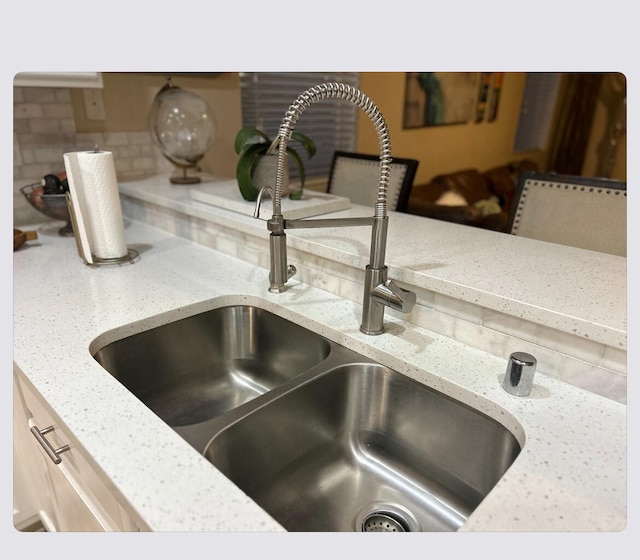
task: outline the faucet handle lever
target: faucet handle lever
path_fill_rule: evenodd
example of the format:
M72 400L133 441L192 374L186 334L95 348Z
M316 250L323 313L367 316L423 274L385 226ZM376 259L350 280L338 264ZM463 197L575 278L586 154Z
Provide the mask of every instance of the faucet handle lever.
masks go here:
M405 313L409 313L415 305L416 301L416 295L413 291L406 290L400 287L392 280L388 280L383 283L379 284L373 288L372 295L380 302L394 309Z

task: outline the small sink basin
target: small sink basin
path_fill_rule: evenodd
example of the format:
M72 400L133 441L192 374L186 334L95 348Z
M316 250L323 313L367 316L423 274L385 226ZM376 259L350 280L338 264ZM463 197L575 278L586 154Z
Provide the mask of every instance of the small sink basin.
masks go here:
M94 352L94 358L108 371L169 425L173 427L192 425L214 418L251 400L292 379L324 360L330 352L330 345L323 337L261 308L245 305L219 308L156 327L111 343Z
M340 366L295 384L291 389L237 419L214 436L205 449L204 456L289 531L456 531L504 474L521 450L518 442L504 426L478 411L386 367L373 363L354 363Z

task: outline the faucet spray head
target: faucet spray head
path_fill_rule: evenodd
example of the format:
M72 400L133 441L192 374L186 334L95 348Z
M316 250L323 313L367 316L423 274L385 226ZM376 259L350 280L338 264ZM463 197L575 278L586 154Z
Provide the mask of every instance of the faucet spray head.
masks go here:
M260 189L257 197L253 215L254 218L259 218L260 216L261 203L264 192L269 192L273 200L275 197L274 189L270 186L265 186Z

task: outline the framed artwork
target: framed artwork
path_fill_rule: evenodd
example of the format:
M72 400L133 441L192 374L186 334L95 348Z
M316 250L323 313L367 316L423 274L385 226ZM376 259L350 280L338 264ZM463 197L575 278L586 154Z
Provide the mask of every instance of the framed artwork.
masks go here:
M466 123L476 120L481 73L477 72L407 72L406 80L403 125L404 129Z
M488 117L488 121L491 122L495 121L497 117L501 91L504 78L504 72L497 72L493 73L493 77L492 92L489 105Z
M489 100L489 96L492 84L492 73L488 72L482 72L480 75L480 82L479 87L478 102L476 110L475 122L478 123L483 121L487 112Z
M496 120L497 116L501 90L504 76L504 72L482 72L480 75L480 82L475 122L479 123L483 121L492 122Z

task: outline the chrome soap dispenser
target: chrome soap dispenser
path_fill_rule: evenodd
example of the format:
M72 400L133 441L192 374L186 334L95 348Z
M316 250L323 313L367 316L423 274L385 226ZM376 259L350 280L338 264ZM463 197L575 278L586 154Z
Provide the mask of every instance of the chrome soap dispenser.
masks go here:
M529 395L531 391L533 383L533 379L537 363L536 358L527 353L521 352L515 352L510 355L507 366L503 382L503 387L506 392L512 395L520 397L524 397Z

